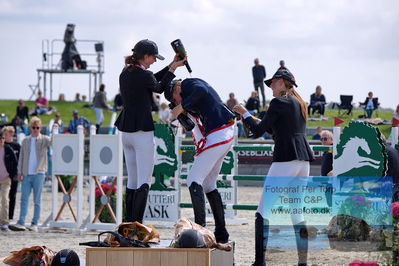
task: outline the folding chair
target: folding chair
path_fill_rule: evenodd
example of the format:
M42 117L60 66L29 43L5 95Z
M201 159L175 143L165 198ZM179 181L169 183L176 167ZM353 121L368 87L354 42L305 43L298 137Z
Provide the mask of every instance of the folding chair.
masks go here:
M341 110L347 110L346 114L352 116L352 114L353 104L352 106L353 95L340 95L341 104L337 104L339 110L338 111L338 115L342 114L341 113Z

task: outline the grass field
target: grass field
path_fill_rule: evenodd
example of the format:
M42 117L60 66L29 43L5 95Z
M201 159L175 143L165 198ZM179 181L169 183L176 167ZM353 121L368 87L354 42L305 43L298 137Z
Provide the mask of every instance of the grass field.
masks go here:
M49 106L55 107L60 114L64 125L67 125L72 116L72 110L77 109L80 115L86 117L93 123L95 123L95 113L93 109L87 108L82 108L85 103L79 102L70 102L50 101ZM352 118L356 118L360 115L364 114L363 110L353 110L353 116L338 116L338 110L330 110L326 110L325 116L329 117L330 119L326 121L308 121L307 126L310 127L333 127L334 117L338 117L346 121L340 126L346 126ZM5 113L10 120L14 117L17 104L17 100L0 100L0 113ZM378 110L378 117L384 120L391 120L393 116L391 111ZM386 137L389 136L391 129L391 125L379 125L377 126ZM110 125L111 113L112 112L104 111L104 120L103 125L106 126ZM42 120L43 124L47 124L54 116L54 114L50 115L41 115L40 117ZM34 107L34 101L25 101L26 104L30 110ZM154 115L154 120L158 119L156 115Z

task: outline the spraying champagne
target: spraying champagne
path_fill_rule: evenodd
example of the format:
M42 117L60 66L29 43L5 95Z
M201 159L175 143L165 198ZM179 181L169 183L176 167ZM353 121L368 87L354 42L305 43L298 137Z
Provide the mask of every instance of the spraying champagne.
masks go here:
M188 55L187 54L183 44L182 43L180 39L177 39L173 41L172 40L171 45L176 54L179 54L179 56L181 60ZM193 73L192 72L191 68L187 60L184 63L189 73Z

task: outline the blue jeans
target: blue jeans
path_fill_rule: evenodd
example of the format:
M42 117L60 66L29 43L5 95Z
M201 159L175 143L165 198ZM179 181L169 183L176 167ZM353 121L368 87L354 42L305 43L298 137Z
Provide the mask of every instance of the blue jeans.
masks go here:
M365 110L367 114L367 118L371 118L372 116L372 114L374 110L372 109L365 109Z
M32 224L37 225L40 217L41 203L41 194L45 176L44 174L37 174L35 175L30 175L24 176L21 187L21 197L20 212L20 216L18 222L18 224L24 225L27 212L28 208L28 202L31 191L33 188L34 210L34 215L32 220Z

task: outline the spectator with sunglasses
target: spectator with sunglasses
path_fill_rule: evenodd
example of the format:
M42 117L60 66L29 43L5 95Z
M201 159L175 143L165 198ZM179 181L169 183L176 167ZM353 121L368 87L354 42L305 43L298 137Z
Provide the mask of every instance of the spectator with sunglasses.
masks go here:
M9 219L8 215L9 211L8 197L10 189L12 177L13 179L16 175L16 170L17 160L14 152L11 147L5 143L5 139L3 131L0 131L0 219L1 231L8 231L8 225Z
M5 139L5 144L11 147L16 157L15 166L15 175L11 176L11 185L9 193L9 220L12 220L14 217L14 213L16 201L16 197L18 185L17 171L16 173L17 168L20 150L21 147L19 143L14 141L14 137L15 131L14 127L10 126L7 126L2 129L3 136Z
M333 167L333 153L332 149L329 150L324 152L322 157L321 174L323 176L331 176L334 174L332 173ZM333 144L333 135L331 131L327 130L323 130L320 134L321 138L320 138L322 145L328 146L332 146Z
M51 138L40 133L42 126L41 120L37 117L33 117L30 122L30 130L31 134L25 138L22 142L18 166L18 180L22 181L21 192L20 215L17 224L11 225L8 227L12 230L17 231L24 231L28 228L25 227L25 220L28 208L28 201L31 190L33 190L34 210L34 215L28 230L37 232L37 226L39 221L41 208L41 194L46 171L47 171L48 159L47 153L48 148L51 144Z

